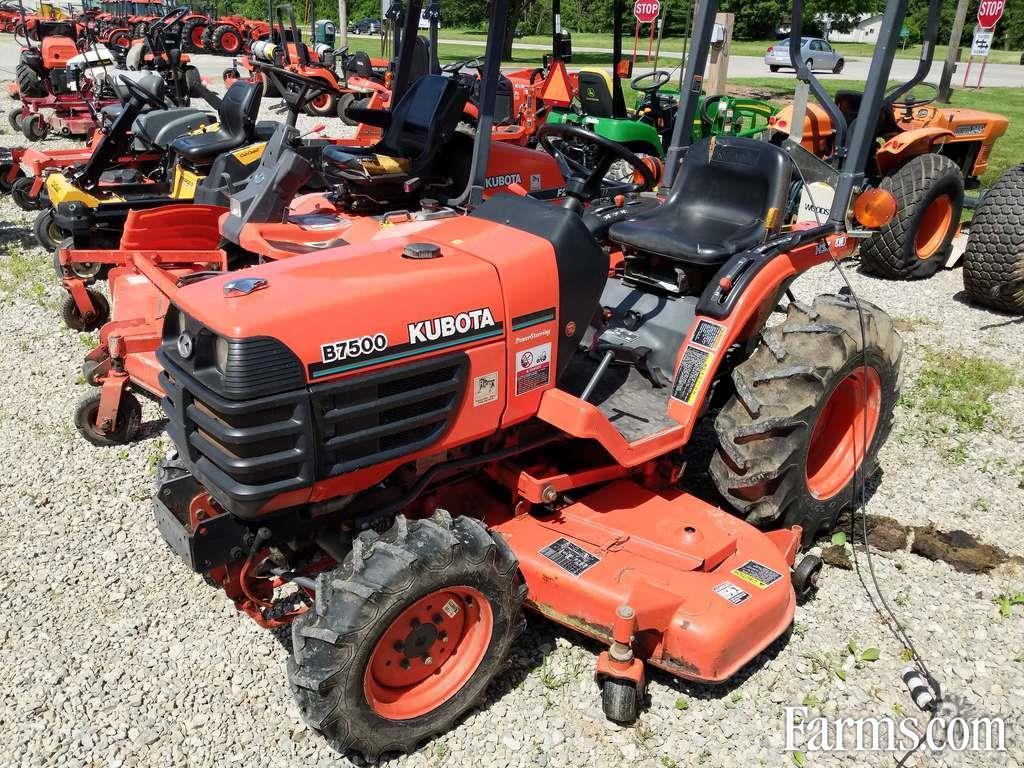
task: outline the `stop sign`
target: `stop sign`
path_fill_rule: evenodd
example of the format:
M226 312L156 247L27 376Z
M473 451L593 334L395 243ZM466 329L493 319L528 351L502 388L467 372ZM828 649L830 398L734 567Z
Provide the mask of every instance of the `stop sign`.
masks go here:
M1005 6L1005 0L981 0L977 15L979 26L985 29L993 29L1003 14Z
M660 4L659 0L635 0L633 9L633 13L638 23L652 23L658 18L660 11ZM1001 5L1006 0L999 0Z

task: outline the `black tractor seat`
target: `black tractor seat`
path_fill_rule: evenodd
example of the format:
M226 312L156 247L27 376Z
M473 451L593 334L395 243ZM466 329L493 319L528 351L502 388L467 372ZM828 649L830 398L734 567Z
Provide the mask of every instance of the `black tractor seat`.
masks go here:
M461 119L468 96L467 91L452 79L439 75L427 75L413 82L391 111L390 118L381 140L373 146L362 148L332 146L324 149L322 159L325 178L329 183L361 186L379 183L383 180L401 187L405 180L427 171L440 150L450 141Z
M667 200L651 213L614 224L609 231L609 237L627 249L664 258L685 265L709 268L718 267L731 256L761 243L779 230L784 216L793 171L791 159L781 148L752 138L718 137L699 141L688 150Z
M186 162L196 164L211 161L222 153L235 149L253 141L256 137L257 118L263 92L263 82L254 83L237 79L227 90L218 108L219 130L183 136L173 142L171 148Z

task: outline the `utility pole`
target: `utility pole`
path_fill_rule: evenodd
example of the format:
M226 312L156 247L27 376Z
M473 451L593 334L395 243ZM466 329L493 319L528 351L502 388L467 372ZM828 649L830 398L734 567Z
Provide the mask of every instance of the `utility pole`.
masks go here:
M968 9L968 0L958 0L957 10L951 32L949 43L938 90L937 101L944 103L949 103L951 96L951 81L959 55L960 45Z
M339 43L339 49L345 48L348 44L347 17L347 0L338 0L338 13L339 23L338 27Z

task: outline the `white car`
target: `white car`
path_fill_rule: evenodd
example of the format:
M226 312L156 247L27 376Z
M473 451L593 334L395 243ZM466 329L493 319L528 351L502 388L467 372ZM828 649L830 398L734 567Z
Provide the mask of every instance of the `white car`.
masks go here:
M836 74L841 73L845 63L843 58L825 39L806 37L801 40L801 51L800 56L810 70L821 70L830 71ZM777 72L781 68L793 68L794 64L790 55L790 39L783 39L768 48L763 60L772 72Z

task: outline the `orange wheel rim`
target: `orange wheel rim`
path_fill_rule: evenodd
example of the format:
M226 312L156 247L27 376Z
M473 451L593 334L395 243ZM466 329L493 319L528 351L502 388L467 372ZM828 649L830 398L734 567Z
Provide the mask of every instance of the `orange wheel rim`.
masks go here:
M234 33L228 32L221 36L221 46L226 51L233 51L237 49L239 42L237 37Z
M312 100L312 104L314 108L322 110L328 106L330 98L330 94L322 93L316 97Z
M205 31L203 27L194 27L191 33L191 39L194 46L195 47L199 48L203 46L202 39L204 31Z
M941 195L928 205L923 214L915 238L915 252L918 258L923 260L929 258L937 252L945 240L952 224L954 207L952 201L948 195Z
M866 450L873 440L879 422L881 407L881 384L878 372L870 366L864 366L849 373L833 390L818 417L811 434L805 469L807 487L812 496L820 500L830 499L846 487L862 464Z
M378 715L391 720L409 720L430 712L456 695L477 670L489 646L493 628L493 614L489 603L478 590L463 585L434 591L416 601L394 620L378 641L370 657L364 678L364 694L369 705Z

